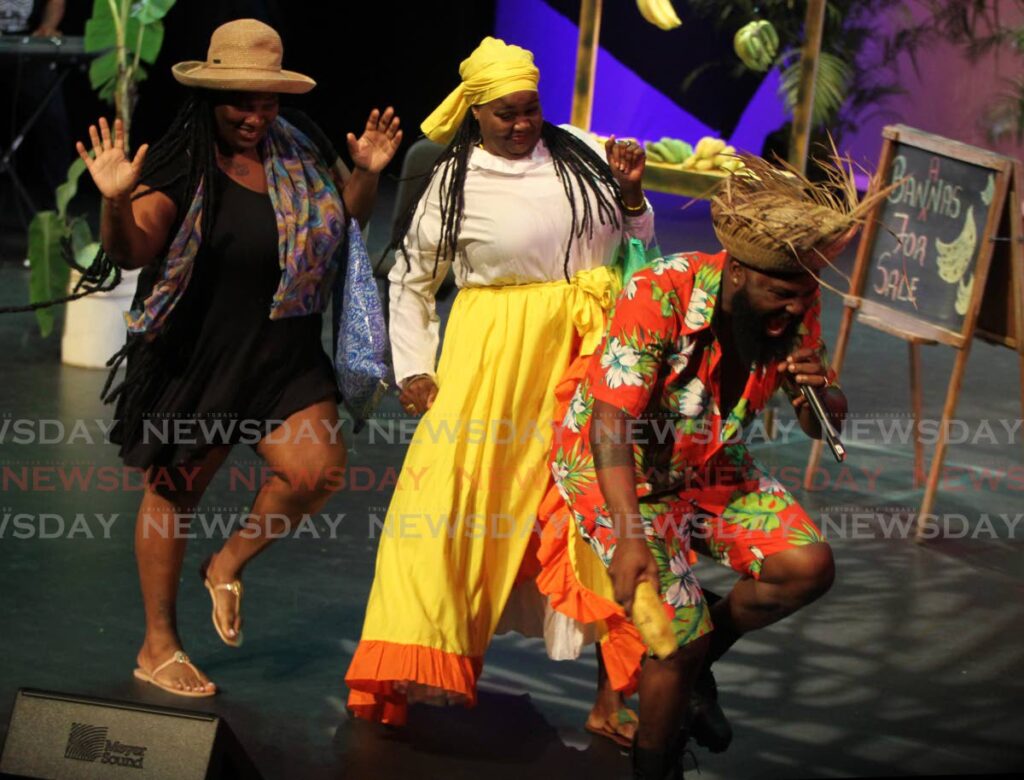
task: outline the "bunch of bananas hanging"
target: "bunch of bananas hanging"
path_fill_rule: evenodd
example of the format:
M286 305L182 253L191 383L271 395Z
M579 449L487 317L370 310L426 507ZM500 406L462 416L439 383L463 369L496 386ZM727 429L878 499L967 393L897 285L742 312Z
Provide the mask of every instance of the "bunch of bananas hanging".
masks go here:
M670 30L681 26L681 22L674 9L670 0L637 0L638 9L645 20L663 30Z
M734 50L741 61L752 70L760 72L765 72L772 66L778 53L779 38L772 24L764 19L748 23L737 31L734 37Z
M734 147L726 144L724 140L707 136L700 139L697 144L692 155L685 160L682 165L683 169L690 169L703 172L734 172L744 167L742 160L737 155Z
M663 136L658 142L646 142L644 145L648 161L661 164L676 165L684 163L693 153L692 145L678 139Z

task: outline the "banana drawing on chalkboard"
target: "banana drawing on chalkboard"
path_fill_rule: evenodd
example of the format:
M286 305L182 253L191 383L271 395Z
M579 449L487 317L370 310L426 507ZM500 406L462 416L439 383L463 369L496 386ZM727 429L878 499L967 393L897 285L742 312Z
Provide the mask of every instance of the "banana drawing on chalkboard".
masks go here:
M957 238L948 243L938 239L935 242L937 253L937 265L940 278L948 284L958 284L955 311L962 316L966 313L971 291L973 287L973 275L965 285L964 278L974 256L977 242L977 228L972 205L967 211L963 227Z
M947 283L954 284L961 280L970 264L973 257L977 240L977 229L972 205L967 210L964 224L958 237L949 243L936 239L938 275Z
M961 275L958 282L957 295L955 303L955 311L962 316L966 315L970 300L974 282L974 273L965 285ZM984 206L991 206L995 192L995 174L989 174L986 187L980 196ZM969 207L968 215L971 225L971 238L972 249L967 261L973 256L973 245L975 241L976 229L973 218L973 207ZM936 241L941 256L942 248L950 246ZM967 229L967 223L960 237L962 238ZM957 239L953 244L957 243L961 239ZM940 277L942 273L940 265Z
M981 199L985 206L990 206L994 197L995 191L995 178L994 174L989 174L987 184L985 189L981 194Z
M962 280L958 283L957 295L955 303L955 311L962 316L966 315L972 292L974 283L974 274L972 273L970 281L965 284Z

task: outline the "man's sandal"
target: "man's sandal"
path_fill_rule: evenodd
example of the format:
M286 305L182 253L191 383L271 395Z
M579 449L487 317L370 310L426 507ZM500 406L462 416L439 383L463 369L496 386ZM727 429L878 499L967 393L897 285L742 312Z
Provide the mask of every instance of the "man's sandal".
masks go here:
M623 747L630 747L633 742L638 721L636 714L628 708L623 706L603 722L592 722L589 718L584 730L597 735L607 738ZM629 725L633 727L631 735L628 729Z
M213 584L207 576L207 572L213 556L209 556L200 568L200 576L211 598L212 604L211 620L218 635L225 644L234 647L242 646L243 636L240 630L235 638L229 636L217 621L217 610L216 591L225 591L235 596L236 602L236 615L240 614L243 591L242 583L239 579L227 583Z
M216 695L216 689L212 690L193 691L178 688L172 685L163 683L156 679L157 675L173 663L185 664L199 677L199 671L190 661L187 655L179 649L167 660L155 668L152 672L148 672L140 667L133 670L133 677L153 685L171 694L186 697L210 697Z

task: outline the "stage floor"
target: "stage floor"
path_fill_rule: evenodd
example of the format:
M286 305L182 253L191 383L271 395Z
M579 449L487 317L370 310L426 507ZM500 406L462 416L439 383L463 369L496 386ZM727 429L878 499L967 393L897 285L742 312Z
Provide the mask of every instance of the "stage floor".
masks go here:
M131 672L142 633L142 612L132 551L133 521L139 498L136 480L125 491L100 482L65 490L58 475L78 467L119 467L114 446L102 443L101 425L110 415L97 399L105 373L61 365L58 336L40 340L31 315L0 316L3 379L0 383L0 465L8 469L0 507L0 731L5 731L17 688L30 687L213 711L223 715L267 778L626 778L629 760L616 747L582 730L594 688L595 660L590 648L578 662L550 662L539 639L499 636L490 648L476 710L415 707L404 733L352 722L346 715L343 676L360 631L382 516L405 448L402 411L391 397L382 408L380 424L355 435L346 426L350 465L362 468L358 484L333 496L311 532L280 541L246 571L245 645L235 650L220 644L209 622L209 600L195 572L224 535L199 529L187 552L179 603L180 629L190 655L222 688L215 700L180 700L133 681ZM826 598L790 619L744 639L716 668L722 701L735 727L734 745L724 755L695 751L703 780L832 778L1002 773L1024 769L1024 682L1024 521L1019 363L1012 352L976 342L958 412L968 434L948 451L949 475L935 505L942 536L917 545L908 536L922 493L913 486L910 440L885 441L884 430L908 423L907 350L902 342L865 327L855 327L842 382L860 426L846 439L851 455L843 468L824 460L813 491L796 494L823 525L837 558L837 582ZM665 250L714 248L704 205L680 213L680 199L657 197L660 243ZM242 477L260 464L251 450L239 446L206 495L205 512L245 512L251 497ZM752 445L759 458L791 488L810 448L806 439L794 433ZM951 349L924 349L926 415L937 420L953 362ZM19 263L0 263L0 305L25 301L28 273ZM715 591L727 591L734 575L702 559L697 576ZM25 419L58 443L22 443L12 424ZM841 310L836 296L825 294L824 333L832 340ZM32 515L35 533L20 533L13 516ZM25 469L37 479L26 489L10 477ZM40 427L43 421L62 421L64 430ZM71 436L79 419L90 435Z

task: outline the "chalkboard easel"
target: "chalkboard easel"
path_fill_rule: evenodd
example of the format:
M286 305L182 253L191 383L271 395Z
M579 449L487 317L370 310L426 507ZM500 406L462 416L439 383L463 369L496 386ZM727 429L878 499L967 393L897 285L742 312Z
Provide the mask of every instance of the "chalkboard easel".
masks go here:
M1024 406L1024 241L1021 209L1024 168L1018 160L901 125L885 127L877 177L881 186L901 182L870 216L859 245L832 363L835 372L840 373L854 320L908 342L915 445L914 476L916 486L924 480L924 457L919 428L922 411L920 346L942 344L958 350L947 391L940 428L917 521L917 539L921 540L932 510L944 460L950 421L954 415L974 336L1016 350L1020 364L1022 410ZM813 443L804 485L809 488L821 457L822 442Z

